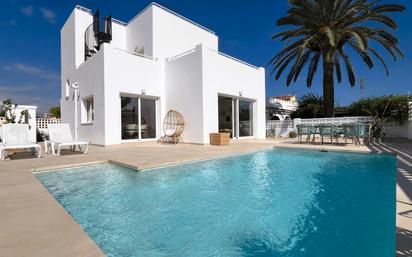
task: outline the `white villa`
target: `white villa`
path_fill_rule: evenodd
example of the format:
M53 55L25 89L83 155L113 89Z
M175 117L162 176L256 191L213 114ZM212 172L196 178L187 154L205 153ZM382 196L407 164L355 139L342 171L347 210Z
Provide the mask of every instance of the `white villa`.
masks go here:
M277 96L267 97L266 108L267 121L268 120L281 120L290 119L290 114L295 111L296 111L298 107L298 103L297 99L295 95L287 95L285 96Z
M265 68L259 68L219 52L218 39L214 32L153 2L130 21L126 23L111 18L99 19L99 12L93 13L84 7L76 6L61 30L61 106L62 122L69 123L74 135L93 144L108 145L148 140L157 140L163 136L163 119L168 110L175 110L181 113L185 119L184 142L203 144L209 144L209 132L230 132L233 139L252 138L265 138Z

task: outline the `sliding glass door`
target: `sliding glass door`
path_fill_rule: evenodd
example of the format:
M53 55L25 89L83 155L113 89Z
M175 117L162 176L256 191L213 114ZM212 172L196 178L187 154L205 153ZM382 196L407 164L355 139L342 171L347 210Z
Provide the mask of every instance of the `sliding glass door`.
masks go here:
M239 135L240 137L244 137L253 136L253 102L249 101L241 100L239 100Z
M218 96L218 120L219 132L225 132L230 133L231 138L248 137L253 136L253 101L239 98L235 97L223 96Z
M234 112L233 99L228 97L219 96L218 101L219 123L219 132L224 133L230 133L230 137L233 138L236 133L233 128L234 116L233 110Z
M138 98L122 97L121 98L121 121L122 135L122 139L139 139L139 117Z
M143 139L156 138L156 99L149 99L138 97L121 97L121 136L122 140L137 139Z
M146 138L156 138L156 100L150 99L143 99L142 97L140 106L141 112L141 138L145 139Z

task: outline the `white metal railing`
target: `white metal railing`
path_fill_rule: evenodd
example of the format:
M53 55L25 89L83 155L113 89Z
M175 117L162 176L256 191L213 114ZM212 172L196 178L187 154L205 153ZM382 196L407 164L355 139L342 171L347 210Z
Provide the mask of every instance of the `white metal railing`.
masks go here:
M130 20L127 24L127 25L131 23L132 22L143 13L148 9L153 6L155 6L165 11L170 13L183 20L192 24L193 25L198 27L212 34L215 34L215 32L193 21L171 10L161 5L154 2L153 1L150 5L145 8Z
M196 51L196 48L195 48L188 50L175 56L168 58L169 61L171 61L179 58L194 52Z
M43 131L47 129L47 125L50 124L54 124L61 123L61 119L57 118L36 118L36 126L39 131Z
M409 108L408 106L409 114L409 120L412 121L412 101L409 101Z
M294 128L294 120L269 120L271 121L267 121L266 125L267 129L276 128Z
M112 21L114 21L119 24L122 25L126 26L132 22L143 13L148 9L153 6L156 6L171 14L176 16L181 19L192 24L193 25L198 27L212 34L215 34L215 32L191 20L157 3L153 2L136 15L128 22L126 23L122 21L115 19L112 18ZM90 14L93 12L89 9L79 5L75 5L77 6L74 8L81 10Z
M235 61L245 65L251 67L255 69L259 69L260 68L253 65L241 60L231 56L223 53L211 48L209 48L209 50L218 54L222 56Z
M124 22L114 18L112 18L112 22L116 23L123 26L124 26L128 25Z
M138 56L144 58L152 60L157 61L157 58L155 58L151 56L146 55L137 53L135 52L130 51L119 48L113 48L113 49L124 52L130 54Z
M93 12L91 10L82 6L78 5L75 6L76 9L84 11L91 14Z
M266 122L266 134L272 136L278 136L287 137L290 132L296 130L296 125L301 124L313 125L320 124L330 124L341 125L345 123L369 123L373 121L373 118L369 116L356 116L352 117L347 117L325 118L299 119L289 120L270 120Z
M304 119L300 119L300 124L316 125L317 124L328 124L328 123L337 125L341 125L345 123L367 123L372 121L374 119L370 116L356 116L352 117L344 117L326 118L322 118Z

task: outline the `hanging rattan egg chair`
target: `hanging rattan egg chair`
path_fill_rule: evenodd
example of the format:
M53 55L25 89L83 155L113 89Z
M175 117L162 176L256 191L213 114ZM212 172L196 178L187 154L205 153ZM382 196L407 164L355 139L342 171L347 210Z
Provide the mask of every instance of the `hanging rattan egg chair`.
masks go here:
M167 141L170 139L175 144L177 144L179 140L182 141L182 137L181 136L184 130L184 126L185 124L183 116L178 112L174 110L169 110L166 115L164 119L163 126L164 137L163 138L163 142Z

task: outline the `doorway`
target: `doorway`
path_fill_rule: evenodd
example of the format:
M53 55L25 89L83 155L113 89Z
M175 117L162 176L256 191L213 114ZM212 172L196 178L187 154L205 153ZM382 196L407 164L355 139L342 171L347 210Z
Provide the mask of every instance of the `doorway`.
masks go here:
M218 122L219 132L225 133L230 133L230 137L233 139L237 139L243 137L250 137L254 136L253 119L253 109L254 101L247 99L236 97L218 95Z
M156 111L157 99L153 99L138 97L133 97L121 96L121 140L134 140L151 139L155 139L157 135L156 131L157 118Z

